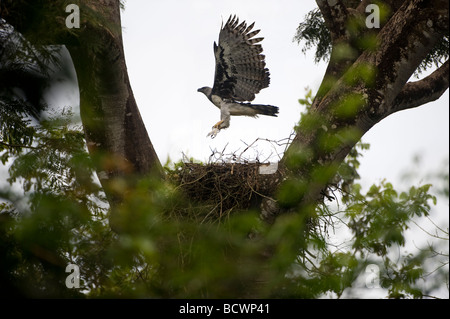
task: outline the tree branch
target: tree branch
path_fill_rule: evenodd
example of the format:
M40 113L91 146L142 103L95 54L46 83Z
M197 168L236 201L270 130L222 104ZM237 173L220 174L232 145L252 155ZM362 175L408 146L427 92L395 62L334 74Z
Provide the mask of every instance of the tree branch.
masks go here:
M411 0L404 3L391 18L381 30L377 37L378 47L375 53L368 51L363 53L355 64L370 65L376 68L377 73L374 87L367 91L369 97L368 116L377 122L391 113L392 104L397 96L404 88L408 80L423 60L445 33L442 20L448 19L448 6L445 1L437 0L442 3L442 8L436 9L435 5L423 0Z
M4 142L0 140L0 145L7 148L16 148L23 149L21 148L34 149L38 149L37 147L29 146L31 145L14 144L10 144L6 142Z
M326 0L315 0L321 12L324 19L326 25L331 34L332 43L333 42L346 37L346 24L348 17L348 13L347 9L341 0L328 1Z
M330 31L332 46L329 63L326 70L322 83L316 95L314 102L314 104L318 104L321 100L328 92L330 88L330 83L334 83L344 73L357 57L357 54L350 54L342 55L343 48L348 54L350 48L349 45L349 34L347 31L347 24L349 17L349 13L344 3L340 0L331 1L325 0L316 0L316 1L324 19L326 27Z
M449 61L447 60L446 62L431 74L419 81L412 82L408 82L397 96L392 104L391 111L389 114L406 109L414 108L427 103L438 99L449 87Z

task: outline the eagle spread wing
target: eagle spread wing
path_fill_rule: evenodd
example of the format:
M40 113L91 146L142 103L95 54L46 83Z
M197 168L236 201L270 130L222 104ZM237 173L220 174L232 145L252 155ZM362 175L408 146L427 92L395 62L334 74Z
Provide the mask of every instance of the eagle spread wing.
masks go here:
M263 51L262 46L258 43L262 41L263 37L254 38L261 30L251 31L254 25L254 23L247 27L245 21L238 25L239 19L231 15L219 34L218 46L214 41L214 50L216 65L213 93L225 98L232 99L238 101L250 101L254 100L256 94L262 89L268 87L270 80L269 70L265 66L265 57L261 52Z
M226 23L220 29L218 44L214 43L214 51L216 64L214 82L213 88L207 87L203 87L197 90L204 93L213 104L220 108L221 112L221 120L217 124L213 126L213 131L208 134L208 136L215 137L220 130L226 128L230 125L230 115L243 115L256 117L258 114L273 116L277 116L278 111L278 107L270 105L243 103L245 101L253 101L256 95L260 90L269 86L270 78L269 70L265 66L265 57L262 53L263 49L259 43L263 38L254 38L261 30L251 31L255 23L253 23L247 27L245 21L239 24L239 19L235 16L230 16Z

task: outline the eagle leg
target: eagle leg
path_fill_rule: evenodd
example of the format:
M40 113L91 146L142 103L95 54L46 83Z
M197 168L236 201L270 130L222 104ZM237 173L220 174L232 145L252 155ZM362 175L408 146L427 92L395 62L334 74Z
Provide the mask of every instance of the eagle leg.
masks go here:
M214 128L220 129L220 127L222 124L223 122L224 124L224 120L220 120L220 121L216 123L213 127Z

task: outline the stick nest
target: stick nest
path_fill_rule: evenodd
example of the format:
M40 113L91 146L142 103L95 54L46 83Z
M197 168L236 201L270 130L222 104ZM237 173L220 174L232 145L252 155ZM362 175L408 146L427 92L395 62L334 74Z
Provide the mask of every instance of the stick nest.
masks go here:
M278 187L283 174L278 170L261 174L260 168L279 161L293 138L294 132L289 137L278 141L258 138L249 144L243 142L245 146L242 151L237 150L232 152L226 151L228 144L222 150L212 149L208 164L196 163L184 156L184 161L176 165L175 169L170 172L169 177L172 181L189 199L190 204L196 205L195 210L201 207L205 208L206 219L217 220L236 210L260 209L261 198L271 198Z
M182 163L172 175L171 179L191 201L208 206L208 216L216 219L227 215L233 210L257 208L262 198L271 196L275 190L276 183L273 183L272 189L265 180L269 179L271 175L264 175L260 174L260 167L269 164L255 163L213 163L209 164L189 163Z

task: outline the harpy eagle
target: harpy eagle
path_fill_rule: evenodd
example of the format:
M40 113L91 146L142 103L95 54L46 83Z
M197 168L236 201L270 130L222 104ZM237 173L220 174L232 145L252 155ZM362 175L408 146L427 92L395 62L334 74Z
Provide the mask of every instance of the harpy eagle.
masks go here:
M260 32L260 30L251 31L255 23L253 23L247 27L245 21L239 24L239 19L235 16L230 16L224 26L222 24L219 36L218 45L214 41L214 52L216 64L215 69L214 83L212 88L208 87L199 88L198 91L204 93L209 100L221 110L221 120L213 126L212 130L207 136L215 137L220 130L230 126L230 115L242 115L256 117L260 114L277 117L278 107L270 105L243 103L246 101L250 102L254 100L255 96L260 90L269 86L270 78L269 70L265 66L265 56L260 52L264 51L259 43L264 38L252 38Z

